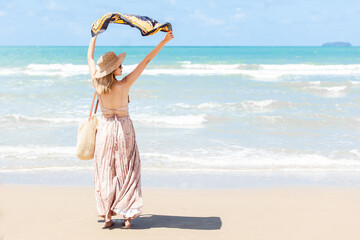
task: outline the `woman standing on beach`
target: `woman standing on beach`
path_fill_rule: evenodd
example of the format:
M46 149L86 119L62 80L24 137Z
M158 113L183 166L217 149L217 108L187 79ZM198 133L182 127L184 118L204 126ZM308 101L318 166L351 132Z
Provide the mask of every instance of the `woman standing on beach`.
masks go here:
M111 51L102 55L97 62L99 70L96 69L94 58L94 52L96 40L96 36L92 37L89 45L87 58L90 73L96 93L100 103L102 115L97 128L94 161L94 179L95 193L98 215L105 219L105 227L109 227L115 223L112 220L112 216L119 214L124 217L124 223L125 227L131 227L131 220L141 214L142 201L141 182L141 165L139 153L136 142L134 128L128 113L128 107L129 99L128 94L131 87L141 74L147 65L159 52L167 42L174 38L172 32L167 32L165 37L139 64L134 70L120 81L115 77L122 75L122 63L125 59L126 53L122 53L118 55Z

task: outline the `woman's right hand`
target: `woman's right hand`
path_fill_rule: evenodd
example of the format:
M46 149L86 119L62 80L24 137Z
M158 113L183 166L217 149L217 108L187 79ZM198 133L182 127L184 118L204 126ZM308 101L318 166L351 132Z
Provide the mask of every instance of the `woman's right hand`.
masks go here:
M174 37L172 31L168 31L170 32L167 32L163 40L165 43L166 43L173 39Z

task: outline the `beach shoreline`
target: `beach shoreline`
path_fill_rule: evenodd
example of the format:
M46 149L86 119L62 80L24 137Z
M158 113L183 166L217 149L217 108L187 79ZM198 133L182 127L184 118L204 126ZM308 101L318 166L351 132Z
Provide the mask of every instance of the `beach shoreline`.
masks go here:
M359 239L358 223L360 219L360 187L333 186L313 187L309 186L258 188L224 189L201 189L143 188L143 197L144 201L143 214L133 221L133 229L122 229L120 215L113 218L118 222L110 229L102 229L103 225L102 219L97 217L93 188L89 186L53 186L15 185L5 184L0 187L1 204L0 233L0 239L113 239L119 237L134 239L218 239L227 237L233 239Z
M224 171L218 170L210 171L196 170L190 171L174 170L170 169L164 170L152 170L142 169L142 186L146 188L194 189L228 189L251 188L295 187L307 186L314 187L326 187L330 186L341 187L360 187L360 175L358 169L350 170L340 170L306 169L262 170ZM93 170L86 170L60 171L44 169L39 168L38 170L31 169L27 171L18 170L12 171L0 170L0 175L1 183L7 185L12 184L25 185L80 186L93 187Z

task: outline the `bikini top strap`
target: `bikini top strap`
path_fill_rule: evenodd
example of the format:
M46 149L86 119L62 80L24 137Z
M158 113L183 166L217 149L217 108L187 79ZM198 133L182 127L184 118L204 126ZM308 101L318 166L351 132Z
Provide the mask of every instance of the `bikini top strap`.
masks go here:
M104 107L101 97L101 95L98 95L98 99L100 100L100 104L102 111L103 112L107 111L126 110L128 109L128 104L127 106L123 106L116 108L108 108ZM129 94L128 97L128 102L130 102L129 98Z

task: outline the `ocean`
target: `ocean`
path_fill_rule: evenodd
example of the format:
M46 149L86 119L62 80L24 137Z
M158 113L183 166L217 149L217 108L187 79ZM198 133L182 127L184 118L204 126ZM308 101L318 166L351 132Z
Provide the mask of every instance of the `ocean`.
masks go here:
M262 185L272 180L282 182L277 176L285 176L286 182L343 184L360 185L360 47L165 47L148 66L130 90L130 116L133 121L141 157L144 185L155 186L175 185L180 187L203 186L241 186L254 183ZM89 76L86 57L87 47L0 47L0 125L0 183L70 184L92 184L93 161L79 161L75 154L77 126L88 117L94 91ZM123 75L129 74L153 47L98 46L95 53L95 60L107 51L126 52L127 56L123 64Z

